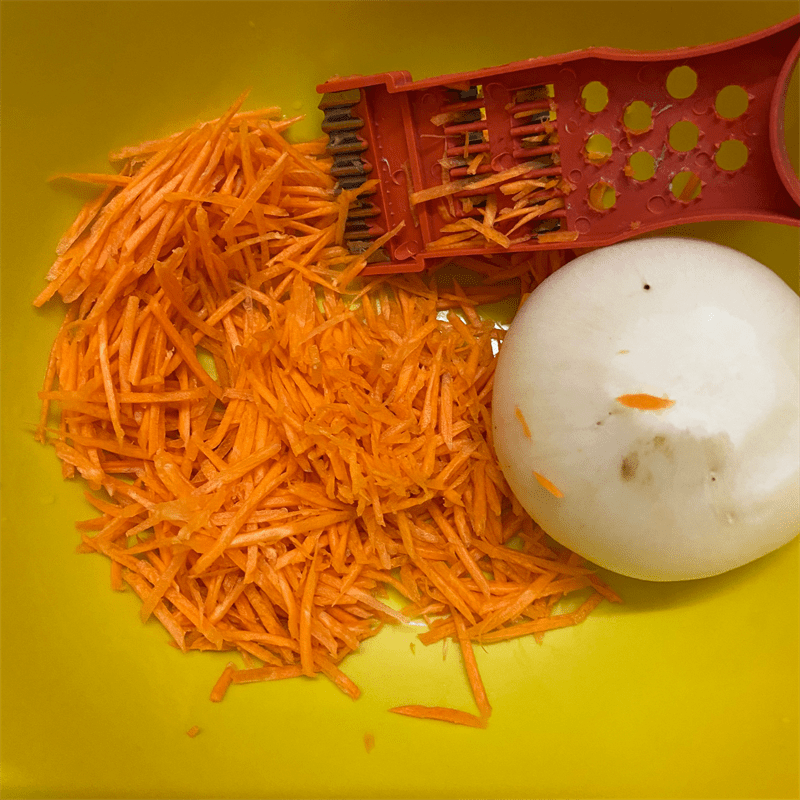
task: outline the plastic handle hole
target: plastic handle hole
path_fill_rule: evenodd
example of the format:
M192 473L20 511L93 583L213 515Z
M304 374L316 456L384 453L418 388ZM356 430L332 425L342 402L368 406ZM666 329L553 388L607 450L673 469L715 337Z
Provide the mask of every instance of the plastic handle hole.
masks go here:
M723 142L719 145L715 154L715 161L718 167L723 170L732 172L741 169L746 163L748 158L749 152L745 143L736 139L731 139Z
M592 81L585 86L581 92L581 96L583 107L587 112L594 114L601 112L607 106L609 98L607 87L602 83L598 81Z
M616 200L616 191L613 186L603 180L597 182L590 188L588 198L589 205L595 210L601 212L605 212L614 207Z
M625 174L637 181L647 181L655 175L656 164L654 156L648 152L644 151L640 151L631 155L625 170Z
M735 85L728 85L718 92L715 101L715 108L716 112L721 118L729 120L735 119L744 114L748 107L749 103L749 98L745 89L741 86Z
M628 132L635 134L643 133L649 130L652 126L652 110L650 106L643 101L634 101L625 108L622 121L623 125Z
M603 134L593 134L587 141L585 147L585 156L587 161L599 165L606 163L610 159L612 152L612 143L608 137Z
M670 127L668 141L673 150L680 152L688 152L696 147L699 139L699 129L695 124L687 120L681 120Z
M702 185L700 177L694 171L686 170L675 175L670 184L670 190L674 198L680 202L687 203L699 197L702 189Z
M685 65L674 68L669 74L666 81L666 87L669 94L676 99L684 99L693 95L697 88L697 73L690 67Z

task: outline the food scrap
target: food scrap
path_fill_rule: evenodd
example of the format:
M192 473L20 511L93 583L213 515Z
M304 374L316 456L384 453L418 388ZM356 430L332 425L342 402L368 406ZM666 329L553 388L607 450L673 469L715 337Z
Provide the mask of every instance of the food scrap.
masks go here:
M531 439L531 432L526 420L519 406L515 406L515 416L519 421L522 427L523 433L527 439Z
M198 734L200 730L199 726L195 725L186 731L186 735L191 738L195 738Z
M643 392L638 394L625 394L616 398L617 402L629 408L648 411L657 410L663 410L671 407L675 405L675 401L669 399L664 397L657 397Z
M391 712L421 719L437 720L470 727L485 728L487 723L486 719L464 711L447 707L440 707L416 705L409 705L390 709Z
M324 140L291 144L283 133L291 125L275 109L241 112L242 98L221 117L169 137L121 150L119 175L72 175L106 186L64 235L37 307L59 294L67 308L47 365L38 438L53 445L66 478L82 477L97 517L78 523L82 551L110 559L112 588L128 586L141 598L141 619L157 618L179 649L237 652L245 668L228 662L210 695L219 702L233 685L323 674L354 700L360 690L340 668L343 659L384 626L421 618L430 628L419 638L426 644L448 638L459 643L480 716L454 710L395 707L394 712L483 727L491 712L471 646L578 623L580 614L553 614L556 601L573 591L589 590L591 603L618 598L569 553L551 544L510 493L493 453L490 417L495 355L504 331L477 313L479 305L528 292L563 262L559 253L509 254L462 264L486 279L468 287L419 275L362 278L367 255L350 253L342 239L343 202L337 197ZM515 536L522 549L505 546Z
M557 498L561 498L564 496L563 492L544 476L538 472L534 471L533 474L540 485Z

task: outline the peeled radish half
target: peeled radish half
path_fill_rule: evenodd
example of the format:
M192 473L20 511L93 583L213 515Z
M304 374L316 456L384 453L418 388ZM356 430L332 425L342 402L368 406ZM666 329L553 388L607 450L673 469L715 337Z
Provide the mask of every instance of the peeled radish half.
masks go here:
M549 277L524 302L505 337L497 363L492 402L495 449L505 477L521 504L552 538L600 566L628 576L661 582L716 575L751 561L789 542L800 531L800 298L771 270L738 251L708 242L664 237L630 241L584 254Z

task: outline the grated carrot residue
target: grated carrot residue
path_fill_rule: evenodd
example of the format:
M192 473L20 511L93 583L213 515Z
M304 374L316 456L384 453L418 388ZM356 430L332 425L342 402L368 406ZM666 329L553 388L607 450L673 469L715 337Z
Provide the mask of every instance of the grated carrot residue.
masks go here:
M675 401L665 398L643 393L638 394L629 394L621 395L615 399L624 406L634 409L650 411L667 409L675 405Z
M523 433L526 438L530 439L532 435L530 429L521 409L517 406L515 406L515 415L522 427Z
M563 492L544 476L538 472L534 471L533 474L540 485L557 498L561 498L564 496Z
M552 615L553 604L568 592L595 587L593 597L613 599L591 572L552 546L515 500L498 467L491 441L491 395L496 356L504 331L478 313L478 306L529 292L563 262L551 252L466 259L463 264L486 279L467 285L422 275L361 277L367 259L342 246L342 212L323 139L291 145L274 109L241 113L242 96L221 118L113 155L122 161L119 176L74 175L106 186L99 200L90 202L64 237L37 306L59 294L68 307L46 369L37 439L53 444L66 478L82 477L98 516L80 523L80 551L110 558L113 589L129 587L142 599L141 618L158 620L179 649L237 653L245 666L228 663L211 692L212 702L242 684L322 674L354 700L361 691L340 668L345 657L385 626L421 617L429 626L422 643L451 639L459 644L479 714L407 705L393 711L483 728L491 712L471 645L578 623L579 616ZM523 548L505 547L514 536ZM522 177L528 166L504 177Z

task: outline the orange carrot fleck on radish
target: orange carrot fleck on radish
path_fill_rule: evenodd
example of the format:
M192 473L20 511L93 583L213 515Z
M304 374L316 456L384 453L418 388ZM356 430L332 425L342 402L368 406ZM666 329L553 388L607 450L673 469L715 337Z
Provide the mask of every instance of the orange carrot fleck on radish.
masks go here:
M669 399L664 397L658 397L644 393L636 394L625 394L616 398L617 402L626 407L639 410L650 411L655 411L667 409L675 405L675 401Z
M548 479L538 472L534 471L533 474L540 485L557 498L561 498L564 496L563 492Z
M530 439L532 434L529 427L525 417L519 406L515 406L515 415L522 427L522 431L526 438Z

